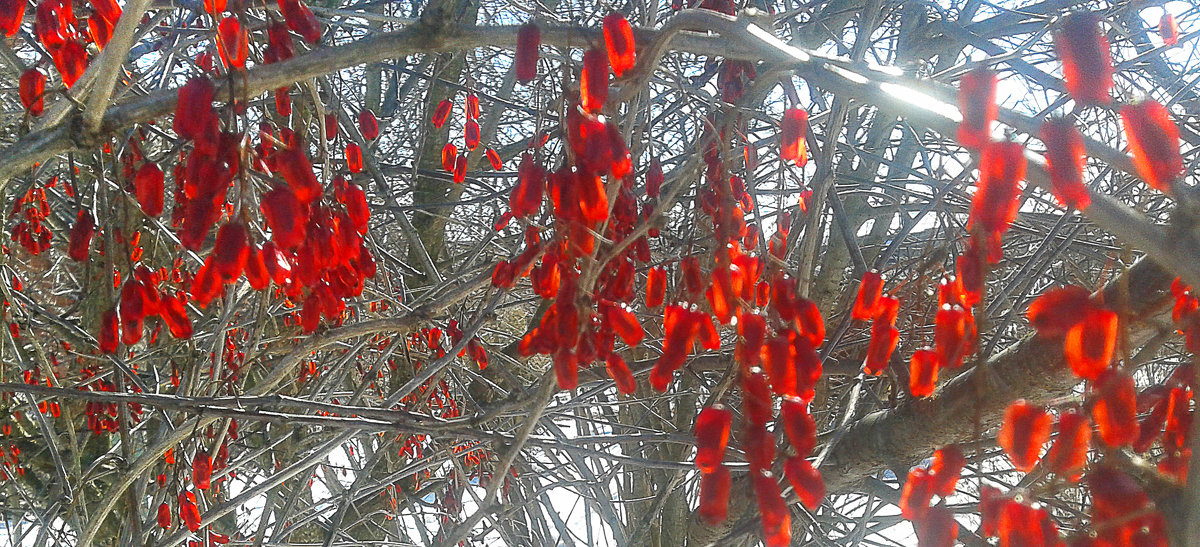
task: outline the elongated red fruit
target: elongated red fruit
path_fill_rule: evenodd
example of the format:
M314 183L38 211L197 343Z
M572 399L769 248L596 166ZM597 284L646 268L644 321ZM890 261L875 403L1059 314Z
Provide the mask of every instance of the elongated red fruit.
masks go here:
M179 508L180 518L191 532L199 531L201 519L195 499L195 495L191 492L179 493Z
M971 345L973 332L970 312L960 306L947 304L942 306L936 314L934 336L938 368L956 368L961 367Z
M23 105L30 115L36 117L42 114L44 107L44 95L46 78L46 74L36 67L32 67L24 71L20 77L19 86L19 94ZM20 0L23 9L24 0Z
M290 187L281 185L265 194L260 204L260 208L267 223L271 230L273 240L280 249L289 250L293 249L303 241L306 215L302 205Z
M347 213L350 218L353 225L359 234L365 234L367 230L371 214L369 206L367 202L365 192L356 184L351 183L346 185L341 201L345 205Z
M881 326L894 326L899 312L900 302L898 298L890 295L881 295L876 307L876 312L873 318L874 325Z
M262 246L261 253L263 257L263 261L268 273L276 284L282 286L287 284L291 281L292 267L287 255L273 240L265 242ZM366 246L360 248L365 251ZM369 259L369 254L364 253ZM360 261L360 265L365 264ZM372 274L366 277L372 277Z
M960 448L956 445L948 445L935 451L928 472L932 477L932 485L934 493L944 498L954 493L962 471L967 461Z
M159 505L157 512L157 522L158 526L164 529L169 529L172 524L172 519L169 505L165 501Z
M698 514L708 524L715 525L724 521L727 516L728 501L731 484L731 475L729 469L723 465L718 465L712 472L702 474L699 489L699 503Z
M1073 410L1068 410L1059 415L1058 435L1046 456L1045 463L1050 471L1063 478L1076 482L1087 462L1087 454L1089 449L1092 434L1090 421L1086 416Z
M532 81L536 76L540 42L540 29L534 22L528 22L521 26L518 32L517 45L514 62L514 70L518 81L525 83Z
M148 315L147 310L144 285L135 277L127 280L122 288L120 298L119 317L122 322L130 320L139 320Z
M728 408L718 403L703 409L697 417L695 424L696 452L695 464L702 472L712 472L719 466L723 460L728 441L732 419L732 413Z
M866 358L864 362L864 373L877 376L881 375L886 369L890 358L898 343L900 335L899 331L896 327L882 323L876 323L871 330L871 335Z
M618 353L610 353L606 359L605 363L608 374L614 381L619 393L628 395L636 392L636 382L625 360Z
M270 284L270 275L267 269L260 249L255 246L250 247L244 273L251 287L256 290L263 290Z
M352 173L360 173L363 169L363 160L361 147L356 143L351 142L346 144L345 153L346 161L348 170Z
M872 318L875 314L882 292L884 280L879 272L872 270L864 273L860 282L856 298L851 311L851 319L864 321Z
M248 36L236 16L225 16L218 25L217 34L218 52L222 61L228 68L238 70L244 69L248 54Z
M136 196L140 207L144 214L151 217L156 217L162 213L164 204L164 174L157 164L150 162L146 162L140 167L135 176L134 183Z
M277 21L268 25L267 29L268 35L268 43L263 55L265 65L290 59L295 56L295 46L292 38L285 23ZM337 131L337 116L333 113L326 113L325 118L325 130L326 140L333 140Z
M24 0L0 0L0 34L9 37L14 36L20 28L23 20L27 2Z
M379 137L380 131L378 121L373 111L365 109L358 113L358 121L361 133L366 140L374 140Z
M494 170L499 171L503 167L501 159L497 151L490 147L486 149L485 154L490 164Z
M69 88L83 75L88 63L88 54L82 43L76 40L70 40L65 43L62 48L52 54L52 59L59 72L65 86Z
M141 340L144 332L144 322L142 318L131 318L128 320L122 320L120 324L121 335L120 342L126 345L132 345Z
M68 246L68 256L72 259L78 262L86 261L88 257L90 243L95 231L95 224L94 219L90 212L85 209L79 211L76 222L73 226L70 234Z
M467 149L473 151L479 146L480 140L480 128L477 121L473 119L468 119L465 124L464 131L464 138Z
M793 351L795 355L796 373L796 395L807 402L811 402L815 394L814 387L821 377L823 368L820 357L817 353L815 348L805 336L796 336L793 341Z
M289 29L303 37L309 44L314 44L320 39L322 32L320 23L310 9L301 0L278 0L278 4Z
M1050 516L1049 512L1042 506L1034 506L1010 500L1006 500L1001 507L997 520L997 534L999 538L999 545L1003 547L1054 547L1061 545L1056 526Z
M453 176L454 183L459 184L465 181L468 159L466 154L462 154L457 157L454 165Z
M1118 334L1119 319L1117 314L1111 310L1093 307L1081 310L1077 309L1073 312L1080 317L1080 321L1068 330L1064 343L1064 351L1066 359L1073 372L1080 378L1094 380L1107 369L1114 356Z
M606 52L594 48L586 51L583 57L583 66L580 82L580 93L581 105L584 111L590 113L599 113L607 100L608 90L609 67Z
M1137 419L1136 389L1133 379L1123 372L1113 369L1104 372L1096 381L1093 392L1095 398L1091 411L1091 415L1096 425L1101 440L1110 447L1120 447L1132 444L1139 434L1139 426Z
M808 404L798 397L785 397L781 403L780 422L791 445L799 457L804 458L809 457L817 442L817 427L814 419L808 410Z
M820 505L826 494L826 488L821 474L805 457L795 456L787 459L784 465L784 472L798 498L805 507L811 511L815 511Z
M1114 70L1112 64L1107 37L1100 31L1098 14L1079 12L1063 17L1061 30L1055 36L1055 47L1063 63L1064 79L1068 91L1076 101L1085 104L1107 104L1110 100L1109 94L1112 87Z
M787 396L796 395L796 370L792 342L788 337L796 337L795 331L789 331L777 335L768 340L761 350L761 358L763 365L771 384L772 390L776 395Z
M959 281L965 301L962 305L967 308L973 306L982 299L984 292L984 255L976 246L968 246L967 251L956 259L956 277Z
M1041 448L1048 439L1051 431L1053 419L1044 408L1021 399L1014 402L1006 409L1004 422L997 437L997 442L1009 457L1016 469L1025 472L1032 470L1040 456Z
M805 139L808 128L808 112L798 108L790 108L784 111L784 116L781 122L780 145L780 159L785 160L791 160L799 167L805 167L808 158Z
M734 350L734 359L741 364L744 370L757 366L761 363L762 349L765 342L766 330L766 319L764 315L749 313L741 313L738 317L738 330L739 338Z
M277 113L281 116L284 117L290 116L292 112L292 104L290 95L287 87L276 88L274 94L275 104Z
M181 298L173 295L163 295L160 310L160 314L162 318L167 325L170 333L175 339L187 339L191 337L193 333L193 327L190 319L187 314L185 303Z
M679 305L673 304L665 307L663 326L664 331L663 352L655 364L651 372L650 379L651 386L658 391L665 391L673 377L674 372L683 364L691 350L693 343L698 332L699 321L694 318L692 312Z
M432 125L436 128L441 128L447 120L452 110L452 103L448 100L444 99L440 101L435 109L432 119Z
M76 18L70 3L59 0L47 0L38 2L34 27L39 40L51 51L59 50L64 46L66 41L74 38ZM20 19L13 23L9 23L20 27Z
M1088 474L1086 482L1093 496L1093 518L1102 521L1124 517L1147 507L1151 502L1150 498L1139 484L1122 471L1108 466L1100 466Z
M573 390L578 384L578 356L569 348L564 347L554 352L553 363L557 381L560 389L567 390Z
M480 113L480 107L478 95L471 91L466 97L465 104L465 114L468 120L478 120Z
M199 489L204 490L210 488L212 465L211 458L207 452L203 450L199 450L193 460L192 477L193 484Z
M915 397L928 397L932 394L936 386L939 369L937 355L933 348L925 347L915 351L911 359L909 381L910 393Z
M763 540L767 547L784 547L790 544L791 534L790 514L781 494L779 485L775 476L768 471L762 471L754 474L753 482L763 527Z
M634 314L625 307L617 305L612 305L605 308L607 323L625 343L631 347L635 346L642 340L644 333L641 325Z
M456 146L452 143L447 142L443 147L441 153L442 168L447 172L451 174L454 170L454 166L458 156L458 151Z
M713 313L722 324L729 324L732 317L739 308L737 296L734 292L732 274L729 268L717 265L712 272L710 285L705 292Z
M659 196L662 184L665 182L665 178L662 167L661 160L655 156L650 162L646 174L646 193L648 197L653 199Z
M518 181L509 198L509 205L514 217L525 217L535 214L540 210L545 189L546 173L544 168L535 163L531 154L525 153L518 168Z
M613 12L604 18L602 23L609 63L616 77L621 77L635 65L636 58L635 53L635 42L631 25L627 19L619 13Z
M1159 23L1159 32L1164 44L1168 46L1174 46L1178 44L1179 38L1179 27L1173 14L1169 12L1164 12Z
M954 547L959 528L950 509L940 504L930 509L924 519L916 523L915 528L918 539L917 547Z
M825 327L823 318L819 309L815 302L803 297L795 297L791 303L794 311L793 322L799 334L807 339L813 347L818 347L823 343L825 336Z
M1022 146L1015 142L995 142L985 146L981 155L979 167L980 173L968 223L968 230L978 225L984 232L998 234L1005 232L1016 218L1019 206L1020 188L1019 183L1025 179L1026 161Z
M1070 120L1063 118L1056 118L1044 122L1041 128L1040 137L1047 147L1046 158L1054 195L1064 205L1081 210L1086 209L1090 203L1090 198L1082 177L1086 159L1083 139L1081 133Z
M1168 452L1175 450L1185 451L1188 444L1192 421L1196 415L1190 410L1194 395L1191 389L1183 387L1174 387L1169 392L1166 404L1167 408L1165 428L1162 445Z
M1154 100L1146 100L1140 103L1123 105L1120 111L1134 164L1140 176L1152 187L1164 192L1169 192L1172 186L1183 172L1183 162L1179 145L1180 140L1178 127L1172 120L1166 107Z
M1011 500L1006 499L998 488L988 485L984 485L980 487L980 497L979 510L981 522L980 527L980 533L984 538L996 537L999 522L1000 514L1004 504Z
M113 309L109 309L103 313L101 318L100 331L98 337L98 343L101 353L110 354L116 353L119 340L119 325L117 312Z
M646 292L646 306L649 308L654 308L662 305L664 299L666 286L666 272L660 267L654 267L647 271Z
M213 252L210 257L213 270L227 283L239 277L244 269L249 250L248 241L248 234L245 226L238 222L230 222L222 226L218 231Z
M771 393L767 380L761 368L755 367L742 372L742 387L743 411L748 424L763 425L771 420L773 411Z
M918 467L910 470L903 487L898 505L904 518L911 520L921 520L928 511L930 501L934 492L934 486L933 479L925 468Z
M181 87L177 93L178 98L173 121L173 129L182 139L196 139L207 131L211 123L215 123L215 116L212 109L212 104L215 94L215 88L209 79L202 77L194 77Z
M1093 307L1090 301L1090 291L1082 287L1076 286L1066 286L1045 291L1031 302L1026 313L1028 320L1041 336L1065 336L1067 332L1081 320L1081 312Z
M996 101L997 78L995 73L985 67L979 67L965 74L960 81L958 99L960 110L963 118L958 128L957 137L960 144L967 148L976 149L982 148L991 138L991 127L998 114L998 106Z

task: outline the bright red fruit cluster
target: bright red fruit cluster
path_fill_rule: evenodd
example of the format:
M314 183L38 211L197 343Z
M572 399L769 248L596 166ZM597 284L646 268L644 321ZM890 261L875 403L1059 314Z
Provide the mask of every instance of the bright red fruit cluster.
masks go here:
M475 151L480 146L482 137L479 123L480 111L480 105L478 95L472 91L466 95L464 106L465 119L463 126L465 151ZM460 153L457 146L450 142L446 142L441 152L442 169L451 174L456 185L465 181L468 165L468 153ZM443 127L453 109L453 103L449 100L441 100L435 108L432 118L432 125L436 128ZM491 148L487 148L485 154L490 164L494 170L500 170L502 166L502 161L498 153ZM364 135L369 133L377 135L377 125L374 130L364 130Z
M34 185L15 201L8 218L21 218L22 220L15 225L10 236L13 241L19 244L33 255L37 255L49 249L51 245L52 234L44 222L50 211L44 188ZM81 253L85 255L94 225L90 212L80 211L78 220L71 234L71 244L69 248L69 255L77 260L83 260L75 257Z
M244 276L252 288L262 290L274 282L289 299L304 301L298 322L307 333L316 329L322 316L335 323L341 320L345 299L360 295L364 280L375 275L376 264L362 241L371 215L363 190L339 175L333 180L331 197L314 173L306 144L289 129L263 124L258 133L259 143L250 151L242 134L221 128L213 82L198 76L179 89L173 130L192 146L183 150L173 176L176 187L171 221L184 248L203 252L213 227L221 225L203 264L193 276L180 276L188 290L160 292L159 285L168 279L140 264L140 249L133 254L134 272L122 287L119 307L102 314L98 336L101 351L114 353L120 344L131 345L142 340L145 318L159 316L175 338L188 338L193 334L186 304L205 307L224 292L224 286ZM284 61L296 54L289 28L313 42L320 37L320 27L303 3L295 0L279 2L287 24L275 22L268 27L268 45L264 52L264 62ZM157 165L140 157L135 140L130 142L133 153L124 164L141 211L151 218L164 212L165 175ZM241 195L250 189L239 172L251 168L276 181L273 189L256 198L270 238L257 244L249 225L255 221L251 210L242 206L249 196L240 195L238 202L228 203L229 189L237 184ZM248 55L247 34L236 17L226 16L218 24L216 41L222 62L231 69L243 69ZM68 253L74 260L87 261L90 241L98 228L89 212L82 210L71 232ZM367 139L378 137L378 123L369 111L359 115L360 128ZM355 147L347 147L352 171L361 170L361 157L355 158ZM212 2L206 5L215 15L225 7ZM337 136L336 116L328 129Z
M1134 480L1103 463L1088 465L1094 430L1101 446L1145 453L1158 441L1166 457L1158 463L1161 474L1182 481L1187 469L1192 377L1191 366L1183 367L1165 383L1138 394L1132 377L1115 363L1122 317L1098 295L1078 286L1047 290L1030 304L1026 317L1042 339L1061 346L1064 359L1074 374L1087 382L1082 406L1050 410L1023 399L1009 405L996 439L1017 471L1030 472L1039 464L1067 484L1084 478L1093 498L1091 536L1081 536L1078 545L1166 545L1165 520ZM959 99L963 119L957 136L962 146L979 151L979 178L968 224L971 233L966 252L958 258L956 276L946 276L939 285L939 305L934 332L935 347L916 350L910 364L910 391L915 397L933 394L939 368L960 366L964 356L974 351L975 325L970 309L982 300L986 267L1002 258L1001 237L1016 217L1026 161L1020 144L992 141L991 126L997 117L995 73L980 67L962 78ZM1054 42L1064 65L1066 85L1073 98L1084 105L1109 104L1114 72L1107 43L1095 14L1077 13L1064 17ZM1183 171L1178 130L1163 105L1149 100L1120 107L1135 167L1150 186L1169 193ZM999 538L1000 545L1053 546L1063 545L1049 511L1035 502L1032 493L1020 490L1005 494L989 485L981 487L982 536ZM912 469L902 491L900 506L905 517L914 520L920 545L952 546L958 529L949 511L941 506L929 507L932 496L952 494L953 488L938 490L936 468L952 468L956 479L963 466L962 453L941 450L930 469ZM1083 136L1068 119L1050 119L1041 128L1053 194L1065 206L1084 209L1093 201L1082 179L1087 156ZM1199 349L1200 301L1178 279L1171 289L1176 299L1174 318L1192 351ZM880 294L874 278L865 278L852 316L864 320L866 305ZM1057 414L1057 434L1047 453L1042 452L1055 428Z
M101 49L111 36L112 29L121 13L120 7L112 0L98 0L92 3L94 11L87 21L88 33L81 32L70 0L42 0L36 7L35 34L50 55L66 87L70 88L82 75L88 64L88 56L85 44L89 37ZM23 12L24 6L18 9Z
M167 326L172 336L176 338L190 338L194 330L186 311L187 295L180 291L175 295L159 293L158 285L160 281L158 273L152 271L140 264L122 287L118 311L106 313L103 319L99 338L101 351L105 353L115 353L118 348L118 339L121 344L134 345L142 339L144 331L144 320L148 317L159 316ZM121 336L115 336L118 329Z
M938 496L944 500L954 493L966 460L960 449L955 445L950 445L935 451L930 468L916 467L909 472L903 487L898 505L903 517L914 522L920 545L948 546L953 544L958 532L958 527L947 507L941 503L931 506L933 496Z
M525 227L525 248L518 256L497 265L491 278L496 287L509 288L521 277L529 276L534 292L551 301L537 326L525 335L518 346L521 355L550 354L561 389L576 388L579 367L602 359L622 394L636 390L634 377L614 344L618 338L631 348L641 342L643 332L635 310L635 264L650 262L648 238L659 236L656 227L635 235L635 229L654 214L665 180L661 162L652 159L645 171L646 200L640 204L634 193L633 161L623 135L604 114L610 71L620 76L635 64L632 32L622 17L611 16L605 20L606 52L595 47L584 52L579 101L568 106L564 131L569 154L558 169L548 173L530 152L523 156L509 201L512 216L522 222L540 212L544 198L549 198L553 221L552 236L532 225ZM788 543L791 521L776 477L769 472L776 455L774 436L768 429L775 395L785 399L775 427L786 431L794 451L783 468L801 501L814 509L825 495L821 476L806 459L816 443L816 426L807 408L822 367L816 349L825 340L824 321L813 302L797 295L796 281L758 255L758 228L746 225L743 215L754 207L742 178L732 175L718 151L728 136L712 130L704 138L705 181L696 197L700 211L711 220L717 241L711 262L684 256L674 269L664 263L647 269L644 302L647 311L662 307L663 347L648 377L651 387L662 392L696 346L713 351L722 345L718 325L736 325L735 359L740 363L743 419L741 442L750 465L766 538L770 546ZM725 518L731 474L722 461L733 417L730 409L718 404L703 411L697 423L697 465L702 472L700 516L713 524ZM784 117L784 140L792 159L802 164L806 115L798 109ZM536 34L529 25L522 27L517 56L525 81L535 60ZM769 245L773 253L783 256L788 229L786 217ZM438 106L433 124L443 124L450 107ZM447 168L455 151L450 144L442 155ZM895 307L883 305L884 315L895 316ZM721 86L745 84L723 77ZM670 291L672 269L677 273L674 291ZM597 265L584 257L605 257Z
M657 156L645 168L644 200L637 194L634 161L621 129L607 116L610 76L627 77L638 63L630 21L615 12L603 20L603 41L584 50L577 94L566 99L561 157L549 158L540 134L522 156L502 224L513 218L524 227L524 249L495 267L491 282L506 290L523 277L546 303L544 315L517 345L521 356L550 355L559 388L577 388L580 367L603 361L620 394L636 393L639 384L620 350L634 348L646 338L639 316L662 313L663 347L647 378L651 389L665 391L693 351L721 349L722 336L735 341L737 407L717 401L695 419L696 466L700 473L699 516L712 525L726 520L732 477L726 458L735 418L767 545L789 545L792 520L774 467L783 445L782 471L802 505L814 511L825 497L824 479L809 459L817 444L817 424L809 408L821 372L825 325L821 312L779 265L787 250L791 213L783 212L762 254L759 227L745 223L755 201L722 153L740 132L713 115L701 140L704 170L695 205L711 224L716 244L707 252L656 262L649 245L657 212L674 198ZM308 144L293 130L263 122L256 135L244 135L217 110L217 86L198 76L179 89L173 129L184 142L175 171L172 222L183 248L200 253L204 264L191 276L152 270L140 262L140 232L129 238L131 265L124 283L115 271L119 302L99 316L98 347L107 354L143 341L146 318L158 317L176 339L193 336L187 304L206 307L243 276L255 291L276 285L276 294L303 305L296 319L306 333L343 319L346 299L359 296L377 266L364 241L371 214L363 188L339 174L326 184L315 174ZM1166 455L1158 466L1163 475L1183 482L1188 468L1193 395L1190 367L1141 394L1117 354L1122 315L1080 286L1049 290L1030 303L1027 317L1042 339L1061 344L1068 367L1087 384L1081 404L1050 408L1021 399L1008 406L996 439L1016 470L1028 473L1040 465L1064 482L1084 481L1091 493L1094 537L1113 544L1160 545L1165 537L1163 517L1134 480L1102 462L1088 464L1094 434L1101 447L1145 453L1157 445ZM960 82L958 141L980 158L965 250L939 283L931 346L915 350L909 362L909 389L914 398L933 395L942 368L960 368L975 351L978 335L973 311L983 301L986 270L1003 256L1002 239L1018 215L1026 152L1019 143L992 139L997 115L997 74L982 66L966 74ZM945 500L955 492L967 458L953 444L936 451L928 468L911 468L899 497L900 513L913 521L921 545L952 545L959 529ZM69 88L86 68L88 39L102 49L122 11L114 0L93 0L85 36L69 0L41 0L34 30ZM1178 130L1164 105L1149 100L1119 107L1135 168L1152 187L1170 193L1183 171ZM1095 14L1066 15L1055 37L1068 91L1082 105L1109 104L1114 69ZM1000 538L1000 545L1061 545L1051 513L1024 491L1005 493L986 485L981 490L982 536ZM1054 194L1065 206L1086 209L1092 200L1083 178L1086 156L1084 136L1068 119L1050 119L1040 128ZM886 292L882 274L864 271L849 318L872 323L863 372L881 376L898 344L899 299ZM277 0L284 22L270 20L262 63L282 62L296 55L291 31L315 44L323 31L309 9L300 0ZM199 445L191 461L192 491L178 492L178 517L192 533L201 529L196 494L219 486L229 452L224 442L210 451ZM250 36L237 15L224 16L225 0L204 0L214 21L213 42L226 71L243 71L251 59ZM157 164L141 156L134 145L123 172L144 216L164 214L166 177ZM457 184L465 181L469 155L482 145L479 94L469 90L462 103L462 149L447 141L441 151L442 166ZM22 216L12 238L35 255L50 247L45 190L35 186L17 201L10 216ZM808 112L789 107L780 121L780 158L802 168L807 161ZM1176 280L1174 318L1192 352L1200 348L1200 298ZM541 30L530 22L520 28L513 71L519 82L536 79ZM66 249L74 261L89 262L99 227L88 208L79 209ZM720 61L720 98L735 102L757 74L751 63ZM444 382L424 384L407 400L438 408L443 418L458 416L458 405ZM18 95L31 117L43 112L46 74L31 67L21 76ZM445 338L484 370L489 362L484 343L449 321ZM117 430L118 404L88 403L88 427L97 434ZM413 332L406 345L446 358L442 328ZM0 30L10 36L21 26L24 1L0 0ZM363 146L346 141L343 156L350 174L364 171ZM366 142L380 138L379 122L369 109L355 119ZM442 129L456 106L449 98L436 105L430 122ZM482 477L486 451L455 447ZM275 107L286 119L292 111L287 87L275 90ZM400 453L421 456L425 435L409 435ZM1160 28L1166 44L1179 40L1173 18L1165 14ZM244 173L254 169L271 187L259 195ZM325 118L325 139L332 142L339 134L337 114ZM704 0L699 7L734 13L730 0ZM238 360L234 329L226 339L226 365ZM172 527L170 505L158 506L158 526ZM312 360L301 364L301 381L321 373ZM757 165L757 149L743 146L746 169ZM113 383L97 377L89 389L113 392ZM493 170L504 167L498 152L484 149ZM646 268L644 293L638 290L638 269ZM211 72L212 57L200 56L197 63ZM26 383L42 383L40 376L26 372ZM39 409L57 416L57 402ZM545 200L549 222L539 220ZM142 408L129 403L136 421Z

